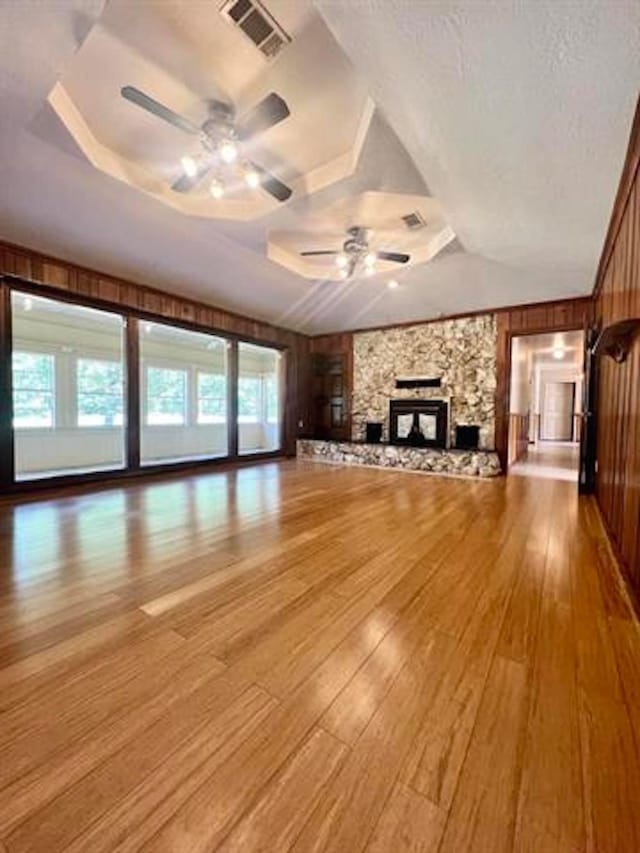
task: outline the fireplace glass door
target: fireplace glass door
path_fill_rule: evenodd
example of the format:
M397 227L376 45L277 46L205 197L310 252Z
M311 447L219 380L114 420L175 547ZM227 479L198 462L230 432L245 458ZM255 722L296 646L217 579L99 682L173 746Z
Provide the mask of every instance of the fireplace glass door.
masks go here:
M446 447L446 440L448 424L448 403L442 400L404 399L390 401L390 420L389 439L392 444L406 444L414 446Z
M419 414L419 430L426 440L436 440L437 436L437 417L433 414Z
M409 413L407 414L401 414L397 415L397 437L401 439L407 439L413 426L414 418L413 413Z

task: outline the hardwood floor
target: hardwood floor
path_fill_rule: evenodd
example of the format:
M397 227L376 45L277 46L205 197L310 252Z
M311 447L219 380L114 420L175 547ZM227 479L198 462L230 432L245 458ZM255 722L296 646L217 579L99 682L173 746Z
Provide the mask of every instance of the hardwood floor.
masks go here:
M3 853L133 851L318 851L392 853L399 851L591 851L640 851L640 634L612 564L592 501L578 498L573 483L522 477L480 482L291 462L115 486L109 489L0 504L0 849Z

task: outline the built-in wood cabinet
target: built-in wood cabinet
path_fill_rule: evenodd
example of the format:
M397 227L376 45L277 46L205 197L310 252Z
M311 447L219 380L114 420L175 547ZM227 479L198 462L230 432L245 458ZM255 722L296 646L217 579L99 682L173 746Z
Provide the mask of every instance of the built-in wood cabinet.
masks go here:
M333 439L349 439L349 384L347 374L347 357L340 353L316 353L311 356L313 426L314 438Z

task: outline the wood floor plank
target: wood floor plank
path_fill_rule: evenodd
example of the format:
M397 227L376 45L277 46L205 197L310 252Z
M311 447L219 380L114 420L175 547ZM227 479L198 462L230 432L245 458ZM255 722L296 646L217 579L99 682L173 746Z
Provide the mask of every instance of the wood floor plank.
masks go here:
M371 839L366 847L367 853L426 853L437 853L443 834L447 815L445 811L407 787L398 785L393 791L386 804Z
M640 757L625 705L605 697L598 691L590 694L581 688L579 710L582 747L586 818L586 832L590 849L610 853L614 851L640 849L640 810L629 807L630 798L636 797L640 787Z
M270 853L277 850L287 850L295 840L311 812L323 794L323 790L347 753L346 747L321 729L316 729L301 747L281 773L271 783L263 796L234 829L217 850L227 853L241 853L248 850Z
M170 814L176 793L181 800L197 789L198 785L215 767L223 765L240 745L265 721L276 706L276 702L259 688L250 687L233 701L227 700L227 706L219 715L215 714L183 744L168 755L168 760L157 765L148 775L139 778L124 771L120 778L127 787L120 797L114 797L109 785L109 775L113 769L111 762L90 779L87 792L93 819L84 825L73 822L70 828L61 831L54 802L48 832L56 831L55 839L67 853L83 853L88 850L105 853L115 850L124 851L136 851ZM25 826L22 837L25 841L31 836ZM70 834L74 838L70 843L66 843Z
M444 853L471 850L511 851L513 846L527 709L527 679L524 665L496 656L485 690L446 826L440 850Z
M403 762L414 741L436 683L441 675L441 662L444 648L450 643L449 638L432 635L425 631L423 622L423 641L413 651L395 682L327 790L325 796L312 815L292 850L297 851L338 851L363 849L376 827L386 800L392 791Z
M575 656L571 654L572 646L571 612L567 606L545 597L540 616L536 660L531 672L530 691L530 706L525 746L515 842L516 849L534 849L536 843L550 846L553 839L558 849L583 850L586 844L582 783L582 771Z

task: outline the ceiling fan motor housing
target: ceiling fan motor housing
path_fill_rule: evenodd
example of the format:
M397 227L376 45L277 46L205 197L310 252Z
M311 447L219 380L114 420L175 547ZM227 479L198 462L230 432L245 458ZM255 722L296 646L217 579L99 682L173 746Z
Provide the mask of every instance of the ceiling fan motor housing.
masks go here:
M235 111L231 105L215 101L210 105L209 118L206 119L202 126L202 132L201 139L204 146L209 150L215 150L224 140L231 140L235 138L234 122L235 116Z
M353 255L358 255L364 252L368 249L368 229L361 227L355 226L348 229L349 236L343 245L343 250L346 254Z

